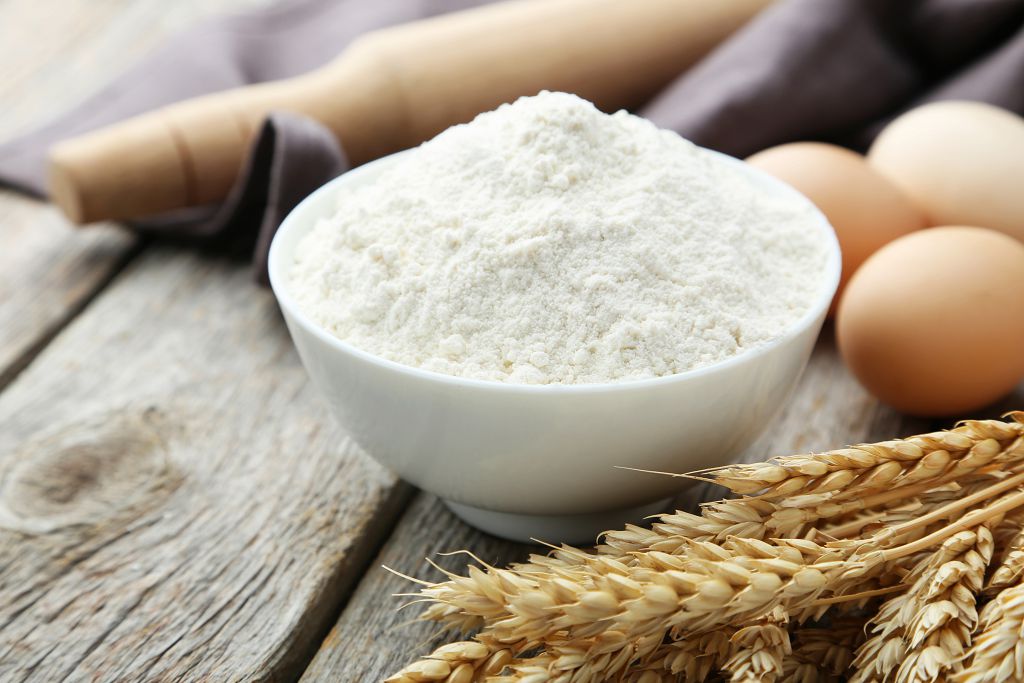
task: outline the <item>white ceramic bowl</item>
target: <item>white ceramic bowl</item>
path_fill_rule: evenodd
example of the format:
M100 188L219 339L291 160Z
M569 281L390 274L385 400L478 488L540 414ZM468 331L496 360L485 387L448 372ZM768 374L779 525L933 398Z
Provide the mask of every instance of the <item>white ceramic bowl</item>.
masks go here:
M339 421L366 452L410 482L441 497L464 521L505 538L576 542L592 541L596 533L659 511L685 480L624 471L616 465L678 473L728 463L759 435L790 395L810 354L839 281L841 253L833 231L822 215L818 224L831 250L821 291L813 307L779 339L713 365L670 376L617 383L572 385L519 385L455 377L403 365L369 354L333 336L305 315L288 291L295 246L320 218L333 214L340 192L371 181L403 152L349 171L312 194L293 210L276 233L269 255L270 280L303 363ZM794 189L733 158L724 157L771 191L807 203Z

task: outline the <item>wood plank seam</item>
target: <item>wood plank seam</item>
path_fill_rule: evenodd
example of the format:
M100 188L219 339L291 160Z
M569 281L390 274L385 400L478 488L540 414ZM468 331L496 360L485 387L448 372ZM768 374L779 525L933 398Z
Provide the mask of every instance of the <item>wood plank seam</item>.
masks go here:
M41 330L33 341L12 359L6 367L0 367L0 392L4 391L39 355L60 332L86 310L110 284L114 282L133 260L140 255L145 247L145 243L140 241L130 246L112 262L107 273L95 283L95 287L79 300L71 304L62 314Z

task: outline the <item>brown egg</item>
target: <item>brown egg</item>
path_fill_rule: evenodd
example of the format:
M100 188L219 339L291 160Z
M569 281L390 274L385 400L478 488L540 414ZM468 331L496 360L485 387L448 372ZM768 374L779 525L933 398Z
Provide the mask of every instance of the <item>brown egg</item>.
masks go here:
M837 311L836 326L840 351L851 371L873 395L903 412L926 416L966 416L1011 391L1024 375L1024 244L994 230L970 227L940 227L907 235L887 245L870 257L852 278Z
M925 222L922 214L903 193L870 166L861 155L841 147L822 143L798 142L770 148L751 156L747 162L788 183L807 197L824 213L835 230L842 250L842 277L835 301L837 301L848 279L867 258L883 245L905 234L924 227Z
M1019 187L1024 174L1024 119L1012 112L980 102L947 101L924 105L901 115L887 126L872 145L868 155L869 163L903 190L924 212L932 225L954 224L977 225L999 230L1024 241L1024 194Z

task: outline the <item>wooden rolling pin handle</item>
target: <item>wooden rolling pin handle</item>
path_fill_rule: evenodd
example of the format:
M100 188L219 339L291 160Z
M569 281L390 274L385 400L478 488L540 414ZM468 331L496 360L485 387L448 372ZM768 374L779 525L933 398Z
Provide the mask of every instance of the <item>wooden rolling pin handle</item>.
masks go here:
M274 108L311 110L305 101L318 95L321 84L310 79L296 79L259 86L253 86L183 102L55 145L50 154L50 195L72 221L82 224L99 220L131 218L217 201L226 196L238 174L256 130L265 115Z
M341 57L320 70L292 79L244 87L178 103L55 145L50 152L49 180L51 198L74 223L83 224L100 220L133 218L223 200L237 178L255 134L267 114L275 109L297 111L323 122L342 140L350 160L358 164L415 143L401 132L408 130L400 107L390 106L401 98L391 71L382 62L384 51L377 46L387 42L371 35L352 44Z
M108 128L89 135L59 144L51 151L49 182L51 198L74 223L86 223L112 216L125 217L144 215L154 210L189 205L185 163L172 135L160 117L153 116L135 119L114 128ZM159 202L155 202L150 189L152 176L161 178Z
M336 135L353 165L415 144L497 105L544 89L572 91L608 110L640 104L771 1L761 0L515 0L368 33L328 66L298 78L242 88L186 101L62 143L51 149L51 197L75 223L133 218L223 199L238 176L258 124L273 109L291 110L319 120Z

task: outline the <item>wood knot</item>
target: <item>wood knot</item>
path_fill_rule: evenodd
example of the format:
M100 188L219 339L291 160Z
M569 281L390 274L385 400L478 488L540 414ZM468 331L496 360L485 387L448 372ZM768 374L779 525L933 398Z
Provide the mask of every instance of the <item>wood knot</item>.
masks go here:
M48 533L72 526L92 525L127 516L133 517L156 504L177 486L178 479L168 461L168 442L175 429L162 413L152 407L141 412L122 411L109 413L63 427L26 444L13 456L4 460L12 465L0 476L0 528L30 534Z

